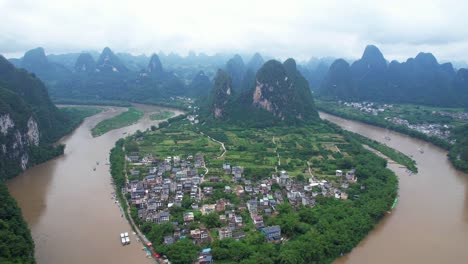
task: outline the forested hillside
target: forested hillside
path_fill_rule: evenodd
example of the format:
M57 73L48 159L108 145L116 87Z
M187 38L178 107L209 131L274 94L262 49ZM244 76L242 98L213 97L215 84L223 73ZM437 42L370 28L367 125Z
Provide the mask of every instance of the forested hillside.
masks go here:
M234 88L234 81L228 72L220 70L215 78L213 90L204 107L202 107L202 116L212 120L242 124L248 126L255 126L259 127L282 123L286 124L290 124L313 121L318 118L313 97L306 80L297 69L296 62L292 59L288 59L284 63L274 60L266 61L258 71L251 86Z
M0 181L0 263L34 263L34 244L28 226L22 217L20 208L17 206L16 202L10 195L5 185Z

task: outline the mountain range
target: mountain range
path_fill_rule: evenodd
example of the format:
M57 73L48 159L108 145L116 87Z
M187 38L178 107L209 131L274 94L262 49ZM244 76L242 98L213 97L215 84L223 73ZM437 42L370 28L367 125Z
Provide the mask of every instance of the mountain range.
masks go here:
M410 58L403 62L393 61L389 63L376 46L368 45L361 58L350 65L342 59L334 61L321 85L318 94L323 97L345 100L361 100L380 101L392 103L410 103L441 106L468 106L468 82L466 69L455 70L451 63L439 64L433 53L420 53L414 58Z

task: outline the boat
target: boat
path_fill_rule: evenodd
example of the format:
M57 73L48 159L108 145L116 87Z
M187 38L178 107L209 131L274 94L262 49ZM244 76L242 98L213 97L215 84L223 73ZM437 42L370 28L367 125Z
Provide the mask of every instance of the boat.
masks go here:
M398 202L398 197L396 197L392 205L391 209L394 209L395 207Z

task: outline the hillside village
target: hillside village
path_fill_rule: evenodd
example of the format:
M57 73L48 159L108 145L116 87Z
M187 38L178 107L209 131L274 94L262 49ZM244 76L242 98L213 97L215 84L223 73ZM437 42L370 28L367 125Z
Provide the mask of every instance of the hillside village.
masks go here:
M128 172L128 181L122 191L127 197L131 205L138 209L138 217L142 222L163 223L171 223L175 226L173 234L164 237L164 244L169 245L182 238L189 238L195 243L201 245L205 242L211 242L216 239L233 238L237 240L244 239L246 231L253 229L264 233L268 242L279 243L286 239L282 234L280 226L268 226L264 223L265 218L277 216L276 208L279 204L288 203L294 207L305 206L314 207L316 197L321 196L333 199L341 199L346 200L348 196L346 190L350 183L357 182L354 169L348 171L336 170L337 183L317 179L312 177L307 180L300 182L289 176L286 171L281 171L259 181L254 181L244 178L244 168L226 162L222 166L222 170L231 177L230 182L222 181L220 177L211 176L205 179L204 174L207 170L203 154L190 155L186 157L174 156L163 158L159 158L149 155L142 157L137 153L129 153L126 157ZM204 252L199 259L199 263L211 263L206 259L211 259L210 253ZM210 219L209 227L201 218Z

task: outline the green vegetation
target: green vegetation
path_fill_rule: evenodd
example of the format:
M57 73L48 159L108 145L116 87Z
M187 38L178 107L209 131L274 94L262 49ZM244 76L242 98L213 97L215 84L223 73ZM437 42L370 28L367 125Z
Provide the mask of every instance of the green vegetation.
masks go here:
M456 168L468 173L468 125L464 125L456 128L453 131L454 137L457 143L450 149L449 154L449 158Z
M17 205L15 200L10 195L6 187L3 182L0 182L0 259L0 263L35 263L34 256L34 242L32 238L28 227L21 214L21 210Z
M133 124L143 117L144 113L141 111L131 106L127 111L120 114L112 118L104 120L97 124L92 130L92 135L95 137L102 135L112 130L124 127Z
M354 108L341 105L334 101L325 101L317 100L317 105L318 109L331 114L348 119L355 120L365 123L389 129L420 139L430 142L439 147L449 150L449 158L455 167L468 173L468 145L465 143L468 142L468 120L464 119L457 119L450 116L452 114L457 114L465 112L463 108L444 108L413 105L394 105L378 115L373 115L362 112ZM427 135L403 125L392 123L385 119L395 117L407 120L411 125L420 124L436 124L447 125L451 134L450 138L446 139Z
M157 113L155 113L150 115L150 119L153 120L162 120L170 118L174 116L175 114L174 112L170 111L161 111Z
M231 76L222 70L219 70L214 80L214 85L209 97L202 103L200 113L200 123L208 122L214 125L221 125L224 123L228 123L242 127L255 127L259 128L283 125L294 125L314 122L318 120L318 114L314 104L314 100L307 82L297 69L294 59L288 59L284 63L274 60L267 61L258 71L256 76L239 91L234 89L236 80ZM258 84L255 89L255 77Z
M201 246L212 248L214 260L219 263L330 263L342 254L348 252L361 241L390 208L397 194L397 177L386 168L386 161L362 147L361 140L337 127L323 122L302 126L287 126L258 129L224 125L213 127L206 125L193 126L187 120L179 120L159 130L140 133L125 140L125 148L128 153L138 152L140 157L150 155L160 159L170 156L186 157L190 155L203 154L206 165L210 171L201 187L210 186L214 188L212 197L204 200L203 203L212 203L221 198L226 199L232 204L236 214L240 214L245 222L244 232L246 237L238 242L233 239L214 240ZM278 205L275 213L270 216L263 215L266 226L279 225L287 241L280 244L266 243L264 234L255 229L248 213L240 210L237 206L251 198L250 194L241 198L234 194L226 194L223 186L228 185L234 188L237 183L232 183L232 176L224 173L222 167L223 162L228 162L233 166L243 166L246 179L256 180L268 178L277 170L285 169L294 178L302 182L311 177L308 169L315 177L340 185L340 178L333 175L337 169L348 170L355 167L358 182L349 184L347 200L321 197L316 198L315 207L298 206L292 207L288 202ZM169 224L142 223L138 217L133 215L140 223L140 228L153 243L158 253L167 255L172 263L190 263L196 256L196 252L201 248L187 239L182 239L171 245L162 244L164 236L173 234L174 227ZM196 210L193 217L205 227L212 228L211 233L216 235L215 228L221 226L217 212L202 216ZM184 199L181 207L170 207L171 221L183 222L182 213L194 210L190 208L191 199ZM224 143L228 152L220 159L222 151L219 143L210 140L207 135ZM221 182L215 183L207 181L213 176L221 177ZM145 174L129 178L141 180ZM144 172L148 168L139 166L139 170ZM282 187L273 185L272 189L277 190ZM193 228L199 227L197 223L189 226ZM122 140L117 147L121 150Z
M68 107L63 107L59 108L63 113L69 117L72 122L73 126L74 127L75 127L81 123L87 117L95 115L101 112L102 112L102 108L94 107L70 107L66 106Z
M346 132L351 134L353 138L354 138L363 144L368 146L380 152L384 155L391 159L399 164L406 166L408 169L415 173L419 172L418 171L415 161L406 155L397 150L394 149L375 141L358 134L350 132Z

